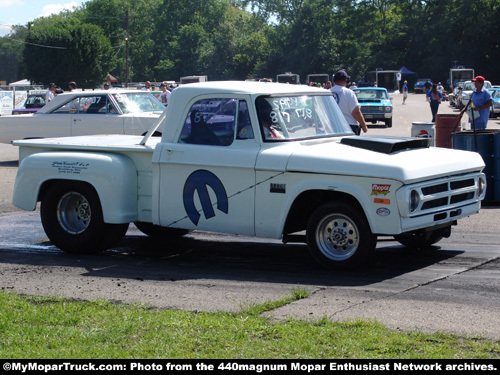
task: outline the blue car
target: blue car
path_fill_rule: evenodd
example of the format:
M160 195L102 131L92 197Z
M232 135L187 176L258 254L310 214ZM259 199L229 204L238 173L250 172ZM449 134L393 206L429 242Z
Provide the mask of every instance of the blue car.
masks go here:
M374 124L377 122L385 122L387 127L392 127L393 107L392 102L392 98L389 97L387 89L379 87L363 87L354 89L353 90L356 95L361 106L361 111L366 121Z
M432 80L428 78L419 78L416 82L414 86L414 89L415 93L422 92L420 93L425 93L425 84L428 80L432 88Z
M500 88L496 87L488 89L490 92L492 97L493 103L493 104L490 108L490 118L495 118L499 116L500 114Z

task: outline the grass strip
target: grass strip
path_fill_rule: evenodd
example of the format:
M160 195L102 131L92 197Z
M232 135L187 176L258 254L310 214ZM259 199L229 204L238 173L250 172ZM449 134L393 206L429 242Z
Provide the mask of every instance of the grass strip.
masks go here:
M107 301L74 301L58 298L23 296L8 292L0 292L0 357L6 359L111 358L115 359L140 358L250 359L254 358L319 359L326 358L349 359L415 359L419 358L436 359L483 359L500 358L500 342L473 337L467 338L441 333L429 335L418 332L400 332L387 329L379 323L359 320L340 323L322 319L318 321L308 322L291 319L281 323L271 322L260 314L307 297L307 292L295 288L290 295L280 300L258 305L243 306L240 313L213 313L155 309L144 305L115 304Z

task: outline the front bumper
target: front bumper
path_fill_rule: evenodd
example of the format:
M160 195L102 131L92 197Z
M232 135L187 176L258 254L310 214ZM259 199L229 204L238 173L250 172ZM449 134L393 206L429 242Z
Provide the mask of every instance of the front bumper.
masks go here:
M379 113L369 112L365 112L361 111L363 115L366 120L383 120L392 118L392 113Z

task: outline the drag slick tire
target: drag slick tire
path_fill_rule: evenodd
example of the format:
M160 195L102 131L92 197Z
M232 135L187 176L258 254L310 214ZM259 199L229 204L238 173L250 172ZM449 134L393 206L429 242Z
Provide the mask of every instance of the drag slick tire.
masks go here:
M114 245L122 239L126 232L129 224L109 224L104 222L101 205L98 195L93 187L86 183L70 181L56 182L48 188L43 197L41 205L41 219L44 230L51 242L63 251L78 253L96 253L104 250Z
M347 203L331 202L321 206L314 211L309 220L306 233L309 250L316 261L323 266L334 269L347 268L353 268L359 266L369 259L375 249L377 241L377 237L371 233L370 227L363 213L358 209Z

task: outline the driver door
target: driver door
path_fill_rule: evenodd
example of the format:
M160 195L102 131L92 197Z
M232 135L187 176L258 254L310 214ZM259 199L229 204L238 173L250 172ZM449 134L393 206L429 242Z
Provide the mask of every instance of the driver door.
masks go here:
M254 235L255 175L255 165L259 147L254 138L238 138L237 133L244 118L248 119L248 110L245 101L232 98L207 98L193 103L185 119L184 126L178 137L177 142L161 144L160 155L155 154L155 159L158 159L160 168L159 205L160 224L163 226L248 235Z

